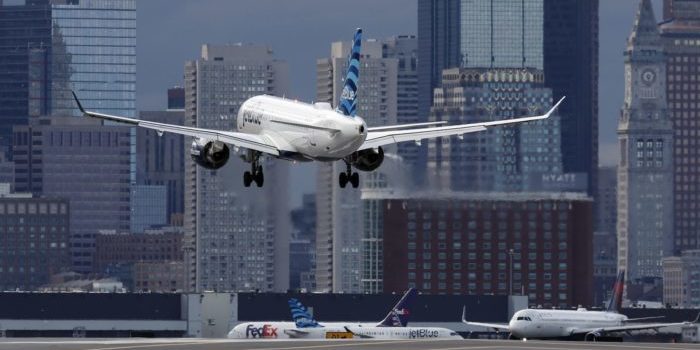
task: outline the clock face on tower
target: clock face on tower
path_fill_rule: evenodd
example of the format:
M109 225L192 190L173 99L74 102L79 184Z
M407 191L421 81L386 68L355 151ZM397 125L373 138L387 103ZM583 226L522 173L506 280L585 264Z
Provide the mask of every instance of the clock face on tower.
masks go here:
M646 85L650 85L655 81L656 77L656 73L651 69L646 69L642 71L641 76L642 80Z

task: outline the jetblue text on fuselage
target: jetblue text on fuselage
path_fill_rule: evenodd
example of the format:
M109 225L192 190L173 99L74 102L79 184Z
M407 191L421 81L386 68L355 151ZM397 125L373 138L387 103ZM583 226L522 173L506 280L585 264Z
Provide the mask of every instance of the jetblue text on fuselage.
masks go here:
M243 115L243 119L244 123L250 123L259 125L261 124L262 116L262 112L246 111Z
M437 330L417 329L419 330L410 330L409 334L409 338L413 339L416 338L433 338L438 337L439 333Z

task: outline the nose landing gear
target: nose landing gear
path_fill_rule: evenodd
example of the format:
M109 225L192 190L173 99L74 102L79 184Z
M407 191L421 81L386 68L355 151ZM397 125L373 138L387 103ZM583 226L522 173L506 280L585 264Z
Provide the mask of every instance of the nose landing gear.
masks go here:
M359 185L359 174L356 172L352 172L351 166L349 162L346 162L346 167L347 165L346 171L339 174L339 184L341 188L345 188L348 183L351 183L353 188L357 188Z

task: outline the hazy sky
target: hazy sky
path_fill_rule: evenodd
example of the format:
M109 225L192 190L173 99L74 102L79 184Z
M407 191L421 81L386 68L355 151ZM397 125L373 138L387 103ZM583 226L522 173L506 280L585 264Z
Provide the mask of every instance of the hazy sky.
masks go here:
M401 34L417 34L417 0L355 0L351 1L325 0L150 0L137 3L137 80L138 84L137 105L140 110L165 108L165 90L172 85L182 85L183 65L185 61L199 57L201 45L205 43L218 44L243 42L265 44L273 49L276 57L289 63L291 80L290 93L301 100L312 100L315 95L315 59L329 56L331 41L350 40L356 27L363 27L365 38L383 38ZM624 90L622 55L638 4L638 0L600 0L600 9L600 153L601 163L616 164L616 126ZM295 184L294 203L298 203L298 193L314 191L314 166L310 164L294 165L291 183ZM660 0L655 0L656 17L660 20Z

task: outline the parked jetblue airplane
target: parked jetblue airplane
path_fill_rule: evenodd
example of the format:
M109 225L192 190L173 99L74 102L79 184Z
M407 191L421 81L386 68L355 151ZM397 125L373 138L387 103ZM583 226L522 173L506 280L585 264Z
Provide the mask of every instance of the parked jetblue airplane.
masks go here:
M653 329L691 324L691 322L667 323L631 323L660 317L651 317L631 319L624 315L619 313L624 287L624 270L621 270L613 287L613 295L605 311L589 311L584 308L571 310L524 309L515 313L508 324L495 324L466 321L466 309L463 310L462 322L468 325L479 326L510 332L511 338L526 338L549 339L557 338L580 339L588 341L595 341L599 338L612 334L638 330ZM697 317L693 323L699 322Z
M359 184L359 174L352 171L352 167L361 171L373 171L383 163L383 146L408 141L419 143L422 139L451 136L457 136L461 138L463 134L482 131L492 126L520 123L548 118L564 98L543 115L488 122L445 126L443 122L422 123L374 127L368 127L362 118L356 115L362 29L356 29L344 85L337 108L333 110L329 103L322 102L310 104L267 95L255 96L242 103L237 116L237 131L216 130L166 124L87 111L83 108L74 92L74 97L82 113L86 116L131 124L163 132L170 132L193 137L190 155L196 163L208 169L217 169L226 164L230 155L229 145L236 150L247 149L242 159L251 164L251 170L244 173L243 180L246 188L254 181L258 187L263 187L264 177L260 159L261 155L294 161L322 161L327 162L343 160L347 170L339 175L339 185L343 188L350 182L355 189Z
M436 327L407 327L408 318L410 314L409 307L417 293L412 287L382 321L376 324L345 322L331 322L320 324L312 318L305 307L295 299L290 299L289 304L297 329L293 331L302 336L307 337L312 334L316 335L325 334L325 338L352 338L375 339L421 339L425 340L450 338L457 339L463 339L455 332L446 328Z
M410 313L410 307L417 293L415 289L409 289L396 304L390 310L384 319L378 323L336 322L327 322L319 323L313 318L307 309L296 298L289 299L288 304L294 322L284 322L268 321L241 323L233 328L228 334L228 338L265 338L269 339L282 338L302 338L306 339L321 338L352 338L353 334L345 328L348 327L371 328L379 327L388 328L401 328L406 327Z

